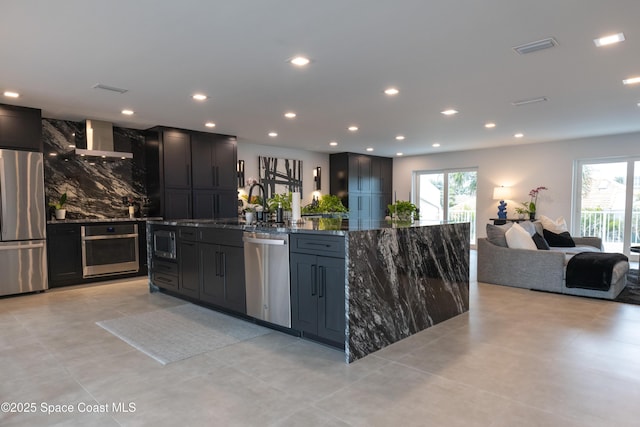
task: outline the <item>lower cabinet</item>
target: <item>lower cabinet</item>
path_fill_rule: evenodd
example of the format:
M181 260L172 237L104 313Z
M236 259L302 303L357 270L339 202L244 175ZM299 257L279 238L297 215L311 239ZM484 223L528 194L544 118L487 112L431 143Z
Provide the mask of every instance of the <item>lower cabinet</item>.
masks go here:
M47 226L48 277L48 283L50 288L80 283L82 282L82 256L81 247L80 224L70 223L68 224L51 224Z
M199 272L198 243L196 242L179 240L177 251L179 278L179 283L176 291L181 294L195 299L199 298Z
M246 298L244 274L244 252L242 246L238 247L205 243L199 243L199 262L201 267L199 276L200 290L200 300L241 313L246 313Z
M345 265L344 256L339 258L320 255L321 250L313 249L305 252L290 252L292 319L292 327L298 330L341 345L344 343L345 331ZM303 247L306 245L294 242L291 247ZM344 239L336 239L336 244L344 244ZM309 241L313 243L313 237L309 237ZM326 238L321 244L326 244ZM333 241L327 244L332 245Z

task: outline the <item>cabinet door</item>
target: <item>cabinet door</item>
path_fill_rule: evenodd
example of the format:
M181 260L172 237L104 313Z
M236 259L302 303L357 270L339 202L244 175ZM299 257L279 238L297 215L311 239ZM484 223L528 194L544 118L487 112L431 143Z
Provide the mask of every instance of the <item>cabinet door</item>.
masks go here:
M62 224L58 225L52 225L47 228L47 241L49 276L49 287L55 287L78 283L82 282L82 260L80 230L80 224Z
M296 253L290 253L290 260L292 327L291 328L315 334L318 332L318 290L317 273L316 256Z
M220 246L215 244L199 243L199 249L200 277L199 276L200 286L200 300L220 306L224 306L225 296L225 285L224 280L220 273L222 269L220 263L222 258L221 255Z
M367 220L371 219L371 195L367 195L358 193L354 193L349 196L349 214L350 218Z
M225 137L219 139L215 145L215 170L216 186L220 189L234 190L238 188L237 181L237 148L235 138Z
M214 163L215 155L215 141L210 134L198 133L193 133L191 139L192 161L192 167L193 189L210 189L216 187L216 167Z
M194 190L193 195L193 218L208 219L216 218L218 195L215 191L207 190Z
M190 135L188 134L176 131L165 131L163 134L164 170L164 181L165 187L182 188L191 188L191 158Z
M194 242L185 242L183 241L178 243L178 253L177 255L178 261L179 283L178 292L186 296L197 298L199 297L199 267L198 244Z
M41 110L7 105L0 105L0 147L13 148L42 152L42 133Z
M350 185L349 192L371 192L371 158L364 155L352 155L349 159L349 165Z
M238 195L237 188L229 191L220 191L218 194L217 205L217 209L215 213L215 218L236 218L238 215Z
M344 342L345 332L345 266L344 259L323 257L317 257L318 293L318 336L340 343Z
M220 246L222 257L221 263L222 267L221 275L224 279L225 301L225 307L238 312L246 314L246 294L244 272L244 250L242 247Z
M192 217L191 204L191 191L182 189L165 189L165 196L164 219L187 219Z

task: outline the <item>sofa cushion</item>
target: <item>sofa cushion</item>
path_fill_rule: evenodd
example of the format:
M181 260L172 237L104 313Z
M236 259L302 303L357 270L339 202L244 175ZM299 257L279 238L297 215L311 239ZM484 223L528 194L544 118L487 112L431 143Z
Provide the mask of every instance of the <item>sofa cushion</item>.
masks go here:
M575 243L571 237L571 236L567 231L559 233L555 233L547 229L543 229L543 235L544 239L548 242L549 246L554 247L576 247Z
M528 232L518 224L516 223L505 232L505 237L509 248L524 249L528 249L535 250L537 249L536 245Z
M514 224L509 223L501 225L486 224L486 232L488 241L497 246L504 247L508 247L507 242L505 236L505 232Z
M529 236L533 236L536 232L536 229L534 225L531 221L526 221L522 222L517 223L531 235Z
M538 250L549 250L550 248L549 244L547 242L544 238L544 237L537 232L533 234L532 238Z
M563 233L568 231L567 225L565 220L562 216L558 218L554 221L544 215L540 215L539 220L543 228L557 234Z

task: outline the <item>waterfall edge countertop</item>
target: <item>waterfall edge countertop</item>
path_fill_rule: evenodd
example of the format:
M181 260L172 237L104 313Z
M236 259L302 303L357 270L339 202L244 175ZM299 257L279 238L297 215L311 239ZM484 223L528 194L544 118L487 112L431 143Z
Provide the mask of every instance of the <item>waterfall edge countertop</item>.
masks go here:
M149 220L149 224L218 228L235 229L247 231L299 233L313 233L344 236L349 232L389 229L416 228L428 226L438 226L447 222L427 221L415 221L411 223L392 221L379 221L353 220L338 218L308 218L296 223L287 222L283 224L270 223L256 224L246 224L244 220L230 218L228 219L188 219L166 220Z

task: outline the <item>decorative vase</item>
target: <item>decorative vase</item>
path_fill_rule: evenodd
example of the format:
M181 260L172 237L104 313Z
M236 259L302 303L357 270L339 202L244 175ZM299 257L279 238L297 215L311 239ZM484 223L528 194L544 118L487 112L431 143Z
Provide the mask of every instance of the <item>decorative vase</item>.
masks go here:
M66 216L66 209L56 209L55 212L55 218L58 220L64 220Z
M252 224L254 220L254 212L245 212L245 219L247 224Z
M530 221L534 221L535 219L536 212L535 214L535 212L531 212L530 211L529 216Z

